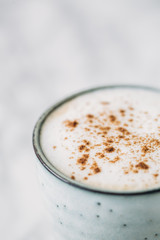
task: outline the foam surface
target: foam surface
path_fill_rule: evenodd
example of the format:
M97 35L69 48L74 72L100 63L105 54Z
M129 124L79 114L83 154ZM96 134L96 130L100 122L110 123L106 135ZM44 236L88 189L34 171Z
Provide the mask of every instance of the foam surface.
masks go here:
M42 126L41 137L41 145L44 153L50 162L61 172L75 180L101 189L127 191L143 190L160 187L160 98L160 94L152 91L136 89L113 89L108 90L101 90L86 94L76 98L65 104L55 111L51 113Z

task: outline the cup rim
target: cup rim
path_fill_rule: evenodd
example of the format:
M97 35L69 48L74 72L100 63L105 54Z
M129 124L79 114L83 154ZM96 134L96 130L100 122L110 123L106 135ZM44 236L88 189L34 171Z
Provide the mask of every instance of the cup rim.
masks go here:
M150 91L160 93L160 89L148 86L138 85L125 85L121 84L119 85L107 85L91 88L81 91L78 92L67 97L56 103L46 110L40 117L36 123L33 131L32 140L34 151L37 157L44 168L55 177L61 181L74 187L91 192L99 193L104 194L123 196L142 195L147 194L156 193L160 192L160 187L156 188L147 189L147 190L122 191L118 191L107 189L102 189L95 187L90 186L72 179L67 176L54 167L49 161L43 152L40 143L40 134L42 126L44 122L49 115L51 113L64 104L77 97L96 91L108 89L115 89L119 88L128 89L126 88L132 89L136 89Z

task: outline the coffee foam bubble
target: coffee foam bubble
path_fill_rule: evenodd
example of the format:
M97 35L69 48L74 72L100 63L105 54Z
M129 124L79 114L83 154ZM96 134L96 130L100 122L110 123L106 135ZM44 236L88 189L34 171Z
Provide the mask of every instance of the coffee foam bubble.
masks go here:
M48 159L58 170L76 181L82 182L93 187L109 190L127 191L144 190L160 187L160 96L158 93L145 90L133 89L115 89L113 90L100 90L80 96L64 104L58 109L51 113L42 126L41 137L41 145L44 153Z

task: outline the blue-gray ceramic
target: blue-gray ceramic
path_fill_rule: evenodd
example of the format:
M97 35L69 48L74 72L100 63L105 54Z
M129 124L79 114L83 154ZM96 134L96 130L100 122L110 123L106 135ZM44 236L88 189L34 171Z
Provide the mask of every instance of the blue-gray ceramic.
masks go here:
M156 189L148 191L127 192L105 191L79 183L67 177L57 170L46 158L41 148L40 141L41 126L48 115L64 103L80 95L93 91L99 90L104 88L108 89L115 88L139 88L151 91L159 91L159 90L151 88L139 86L106 86L104 87L92 89L76 94L54 105L43 114L38 121L35 127L33 135L33 145L37 158L38 174L39 178L49 210L52 216L53 224L53 228L58 240L155 240L160 239L160 189Z

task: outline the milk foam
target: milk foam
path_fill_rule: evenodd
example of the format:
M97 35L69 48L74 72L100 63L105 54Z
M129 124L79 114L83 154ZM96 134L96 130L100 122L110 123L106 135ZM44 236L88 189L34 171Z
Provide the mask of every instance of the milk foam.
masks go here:
M145 190L160 187L160 94L151 91L138 89L120 89L100 90L80 96L64 104L58 109L51 113L44 123L41 132L41 144L43 152L50 162L61 172L72 179L100 189L125 191Z

